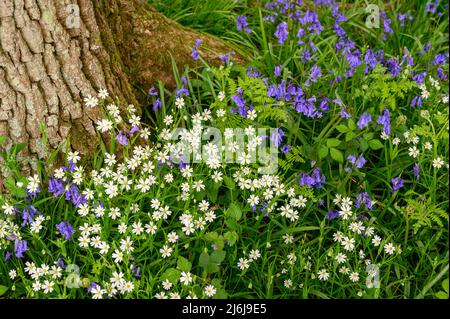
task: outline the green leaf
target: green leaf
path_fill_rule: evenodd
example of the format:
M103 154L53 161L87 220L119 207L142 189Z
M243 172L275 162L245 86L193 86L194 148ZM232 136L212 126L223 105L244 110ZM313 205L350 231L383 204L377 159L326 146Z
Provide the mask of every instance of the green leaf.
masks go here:
M330 154L333 159L338 162L341 163L344 161L342 152L334 148L330 148Z
M445 292L448 294L449 290L449 279L445 279L442 283L442 286Z
M234 231L227 231L224 235L224 239L229 241L230 243L230 245L234 245L238 238L238 236L236 232Z
M205 272L210 273L218 272L220 269L218 264L213 262L212 263L211 256L206 252L202 252L202 253L199 258L199 265L203 268Z
M223 176L223 180L224 180L226 186L231 190L235 189L235 182L231 178L227 176Z
M353 119L350 118L348 121L348 128L351 130L355 130L356 128L355 121L354 123Z
M6 137L1 135L0 136L0 145L4 143L6 139Z
M326 144L327 142L327 146L331 148L332 147L336 147L340 145L341 143L341 141L335 138L329 138L331 139L327 139Z
M160 280L163 281L164 281L167 279L174 284L177 282L180 277L181 273L180 271L174 268L168 268L161 276Z
M321 159L326 157L328 154L328 148L325 146L321 146L319 149L318 155L319 153L319 158L321 158Z
M0 286L0 296L4 295L8 289L8 287L1 285Z
M439 299L447 299L449 298L449 294L443 291L440 291L436 293L435 296Z
M351 131L346 133L345 141L347 142L353 139L356 135L354 132Z
M346 125L340 124L342 125L339 125L335 128L341 133L345 133L349 131L349 129Z
M380 140L376 139L373 139L368 142L369 147L373 150L377 150L383 148L384 146Z
M191 270L192 266L192 264L185 258L181 256L179 256L177 262L177 266L181 271L188 272Z
M218 233L216 232L209 232L204 235L204 239L207 241L216 241L219 237Z
M233 203L231 203L231 204L225 213L225 216L235 219L237 221L241 219L242 215L241 209L240 208L237 204Z
M217 264L219 264L225 259L226 253L225 251L221 250L216 250L212 252L210 256L210 262Z
M366 140L362 139L360 144L361 146L361 148L363 152L367 150L369 147L368 142Z

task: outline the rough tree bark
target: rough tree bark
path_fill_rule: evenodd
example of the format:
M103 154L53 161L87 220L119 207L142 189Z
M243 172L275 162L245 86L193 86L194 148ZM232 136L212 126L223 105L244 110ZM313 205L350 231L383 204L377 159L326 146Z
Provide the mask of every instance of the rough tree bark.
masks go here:
M82 101L84 97L95 94L101 88L106 88L111 96L118 97L124 105L133 104L138 106L139 94L135 87L147 88L160 79L169 86L174 86L172 74L170 55L174 56L178 64L193 64L191 49L196 39L201 38L203 42L198 52L213 63L219 62L219 55L231 50L226 44L210 36L205 36L186 28L166 18L147 5L145 1L133 0L0 0L0 135L8 137L7 148L13 143L28 142L28 148L21 153L21 157L30 159L45 158L47 154L41 142L40 122L45 124L49 144L55 148L70 135L72 146L83 154L90 154L96 149L94 124L101 116L99 110L85 108Z

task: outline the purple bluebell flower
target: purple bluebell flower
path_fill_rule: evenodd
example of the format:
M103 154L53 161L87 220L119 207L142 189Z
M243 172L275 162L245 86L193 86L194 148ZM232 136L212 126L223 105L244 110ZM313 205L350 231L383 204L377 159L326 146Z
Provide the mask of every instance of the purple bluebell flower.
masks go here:
M89 288L87 288L87 289L88 292L92 292L93 290L98 288L99 286L97 283L93 282L91 282L89 286Z
M282 140L283 137L285 133L281 128L277 128L277 129L272 130L272 132L270 136L270 139L274 146L277 147L281 144Z
M200 38L198 38L195 43L194 48L193 46L191 55L192 56L194 60L198 60L199 58L199 54L197 50L201 43L202 42Z
M286 144L284 145L279 149L283 152L283 153L288 154L291 149L291 146Z
M22 211L22 219L23 221L21 225L23 228L26 224L31 223L32 223L34 218L36 214L41 215L43 214L37 210L33 205L30 205Z
M310 76L307 82L309 85L309 81L313 82L313 83L317 82L318 78L320 78L322 75L320 67L319 67L316 65L315 65L311 68L310 72Z
M356 208L358 208L363 204L370 210L372 210L372 201L368 193L366 192L365 192L358 194L356 197L357 201L355 205Z
M22 240L22 241L16 239L15 242L14 249L15 253L15 257L19 258L23 258L25 256L23 255L28 249L27 242L26 240Z
M425 12L428 12L432 14L435 14L438 6L439 5L439 1L437 0L433 1L431 1L427 3L425 10Z
M437 54L434 58L434 60L430 63L433 65L442 65L446 63L448 61L449 57L449 53L445 53L447 54Z
M249 67L247 70L247 75L250 77L260 77L261 75L261 74L258 70L253 68L254 67Z
M446 74L445 74L443 69L439 67L440 68L437 68L436 74L438 78L442 81L448 80L446 79L448 78Z
M417 180L419 179L420 175L419 176L420 172L420 165L417 163L415 163L413 167L413 172Z
M325 97L321 99L319 103L319 108L324 112L328 112L330 109L329 103L330 99L327 97Z
M379 124L383 125L384 132L386 135L390 135L390 113L388 109L386 107L378 118L377 120L377 124Z
M161 98L157 98L153 105L153 111L155 111L155 112L162 107L162 103L160 99Z
M276 65L274 68L274 74L277 78L278 77L281 75L281 69L282 67L280 65Z
M65 200L67 201L71 200L74 206L78 207L79 205L87 203L87 201L84 195L80 194L78 189L79 188L72 184L71 184L68 189L67 191L66 189Z
M395 77L399 75L401 70L402 69L400 64L398 62L397 58L390 58L387 62L388 73Z
M67 168L66 166L64 166L61 168L65 171L69 171L70 172L74 171L76 167L73 162L74 161L69 161L68 164Z
M4 259L6 263L7 262L11 259L12 253L10 251L6 251Z
M66 238L65 239L70 241L72 239L72 235L76 232L75 231L71 225L66 221L62 221L61 223L56 225L56 227L60 233L62 235Z
M61 259L63 258L58 258L57 262L57 266L63 269L65 268L65 264L63 260Z
M247 17L242 15L240 17L239 15L236 19L237 30L241 31L243 30L248 33L251 33L252 31L252 30L248 28L248 26Z
M326 216L327 221L328 220L332 220L339 217L339 212L335 211L329 211Z
M230 52L220 56L219 58L226 64L228 64L230 60L234 54L236 52L232 51Z
M371 116L369 112L364 112L361 116L357 123L358 128L361 130L369 125L369 124L372 120Z
M49 185L48 189L49 193L52 193L54 197L58 197L65 193L65 187L64 182L63 180L52 177L49 180Z
M129 144L128 143L126 135L125 135L123 130L120 130L118 134L117 134L115 138L119 143L120 144L124 146Z
M414 108L415 106L416 108L416 106L420 108L422 105L422 97L420 96L415 96L412 100L410 106Z
M287 29L288 25L286 22L281 22L281 23L277 25L275 34L274 34L278 39L278 43L281 44L282 44L287 40L288 34L289 33Z
M426 76L426 72L420 72L422 73L418 73L413 76L413 80L419 85L422 84Z
M132 264L131 267L131 271L135 277L139 278L140 277L141 267L139 266L135 267L137 266L134 264Z
M351 116L348 112L347 114L346 108L347 107L343 106L340 111L339 113L342 118L347 119L351 118Z
M383 26L383 40L386 40L386 35L387 33L392 34L394 33L393 29L390 27L391 21L391 19L388 19L386 13L387 12L381 12L380 17L382 18Z
M363 167L366 162L366 159L361 155L357 157L358 156L353 155L349 155L347 158L348 161L354 165L359 169Z
M393 193L398 190L402 187L404 186L404 180L402 178L398 177L394 178L393 178L391 182L392 182L392 193Z
M158 96L158 93L155 87L153 86L149 89L148 93L149 95L154 96Z

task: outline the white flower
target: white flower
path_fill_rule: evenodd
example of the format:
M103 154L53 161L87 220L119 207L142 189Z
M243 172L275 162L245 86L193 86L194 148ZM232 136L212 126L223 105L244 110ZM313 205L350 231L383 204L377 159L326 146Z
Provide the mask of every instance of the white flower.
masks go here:
M352 272L349 276L349 277L352 282L356 282L359 281L359 274L356 272Z
M437 157L437 158L433 160L433 167L439 169L444 165L444 162L441 157Z
M347 256L346 255L342 253L338 253L335 257L335 260L339 263L337 264L341 264L343 263L347 260Z
M377 235L376 234L372 240L372 242L376 247L380 245L381 243L381 238Z
M84 98L84 102L86 107L94 108L95 107L98 105L98 100L97 98L90 95L87 96L89 97Z
M249 260L245 258L239 258L238 265L238 266L241 270L248 269L249 267Z
M168 290L174 285L167 279L163 281L162 284L162 285L165 290Z
M15 269L11 269L13 270L10 270L8 274L10 278L10 279L14 280L16 278L17 274L16 270Z
M253 260L257 260L261 256L260 251L256 249L257 250L251 250L249 256L249 258Z
M161 253L163 258L170 257L172 253L173 249L166 245L165 245L160 249L160 253Z
M288 279L283 282L285 283L283 283L286 288L288 288L292 287L292 280L290 279Z
M386 244L385 244L384 248L386 253L390 255L392 255L395 251L395 246L390 242Z
M398 145L400 143L400 139L397 137L396 137L392 140L392 144L394 145Z
M224 117L226 113L227 112L223 109L218 109L216 112L217 117L220 118Z
M100 89L98 93L98 98L100 99L104 99L109 96L109 94L107 90L105 89Z
M184 107L185 106L185 102L183 97L180 97L176 98L175 105L178 106L176 107L180 109Z
M218 95L218 97L219 101L223 101L225 97L225 93L224 91L220 91Z
M182 283L187 286L188 285L193 281L193 278L190 272L183 272L185 271L181 272L180 281Z
M410 156L414 158L415 158L419 155L419 151L416 146L414 146L409 148L408 147L409 154L408 152L409 156Z
M328 280L330 275L326 270L327 269L323 269L319 270L317 274L319 279L319 280L324 281Z
M426 141L428 142L425 142L424 147L426 150L430 150L434 147L433 146L430 142Z
M205 287L204 291L207 296L210 297L214 296L216 293L216 289L213 285L209 285Z

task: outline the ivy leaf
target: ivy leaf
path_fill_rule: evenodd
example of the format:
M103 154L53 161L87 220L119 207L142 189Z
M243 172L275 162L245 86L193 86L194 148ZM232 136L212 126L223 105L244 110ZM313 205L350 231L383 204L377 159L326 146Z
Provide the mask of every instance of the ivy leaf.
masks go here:
M330 154L333 159L338 162L341 163L344 161L342 152L338 150L335 148L330 148Z
M181 272L178 270L174 268L168 268L161 276L160 280L162 281L169 280L171 283L175 284L178 280L180 278Z
M222 250L216 250L212 252L210 256L210 260L211 262L219 265L225 258L226 252Z
M181 256L179 256L177 262L177 266L181 271L188 272L191 270L192 266L192 264L185 258Z
M234 231L228 231L223 235L224 237L224 239L229 241L230 245L235 245L233 244L237 241L238 237L237 233Z
M227 176L223 176L223 180L224 180L226 186L231 190L235 189L235 182L231 178Z
M369 147L373 150L377 150L383 148L383 145L380 140L376 139L373 139L368 142Z
M226 216L234 219L237 221L241 219L242 215L242 213L240 207L234 203L231 203L231 204L225 213Z

